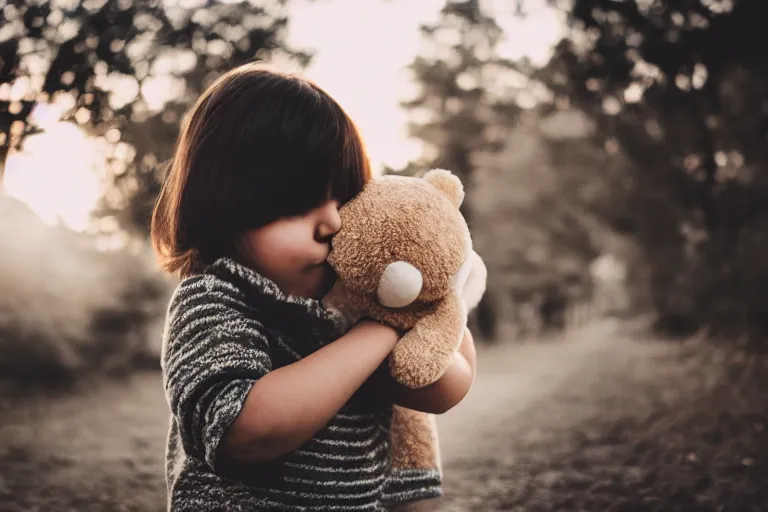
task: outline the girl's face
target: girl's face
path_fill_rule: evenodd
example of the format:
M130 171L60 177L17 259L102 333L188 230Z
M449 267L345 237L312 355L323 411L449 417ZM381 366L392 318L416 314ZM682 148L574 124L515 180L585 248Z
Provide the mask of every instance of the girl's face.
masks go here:
M285 294L320 299L329 291L335 279L335 274L326 261L330 250L331 237L341 229L341 219L338 212L339 204L337 200L329 200L320 206L300 216L283 218L261 227L246 232L241 240L240 252L246 264L264 276L274 281Z

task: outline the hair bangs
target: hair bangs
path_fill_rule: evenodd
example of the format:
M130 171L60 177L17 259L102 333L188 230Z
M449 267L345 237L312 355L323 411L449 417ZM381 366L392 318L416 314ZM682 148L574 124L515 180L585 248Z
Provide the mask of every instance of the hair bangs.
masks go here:
M304 213L330 199L345 203L361 191L364 185L370 178L370 168L364 146L358 131L351 119L335 101L311 83L303 83L300 98L292 98L292 104L283 109L283 125L282 140L270 142L269 152L273 154L269 159L276 168L276 187L270 191L270 198L282 204L281 209L285 215L296 215Z
M329 185L331 196L342 204L346 203L359 193L371 178L370 163L361 137L357 128L349 117L343 113L342 125L343 138L338 156Z

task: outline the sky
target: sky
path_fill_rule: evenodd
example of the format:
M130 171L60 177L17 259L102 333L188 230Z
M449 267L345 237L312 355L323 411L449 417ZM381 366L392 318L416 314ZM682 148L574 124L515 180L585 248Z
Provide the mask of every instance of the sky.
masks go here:
M289 41L298 46L316 49L316 56L304 74L326 90L339 101L358 125L366 142L374 169L378 169L385 163L394 168L401 168L421 153L421 144L407 136L407 114L398 106L413 90L406 67L419 51L421 38L419 26L436 20L445 0L299 0L294 2L290 12ZM545 0L527 0L527 18L514 17L511 0L487 0L485 6L493 11L505 32L505 39L499 47L500 54L513 59L527 57L535 63L545 64L553 46L560 38L564 29L562 13L547 6Z
M294 3L290 13L289 42L297 46L315 49L316 53L310 67L303 73L336 98L358 126L366 143L374 168L379 168L383 162L395 168L404 166L409 160L420 156L420 143L408 140L405 124L407 115L397 105L408 93L408 74L405 67L413 59L420 43L419 25L435 20L444 0L320 0L312 1L302 0Z
M315 55L309 67L302 72L336 98L357 124L366 143L374 171L378 172L384 164L400 169L421 154L421 144L407 136L407 113L398 104L414 92L406 67L419 52L421 45L420 25L436 20L445 0L294 0L289 5L288 42L296 47L313 50ZM58 123L54 119L63 108L41 105L34 114L45 121L47 132L26 138L24 151L8 157L4 183L7 192L28 204L48 224L62 223L79 232L89 226L89 215L105 190L100 182L98 168L102 166L105 152L101 142L88 138L70 123ZM553 46L560 38L564 29L562 13L547 6L545 0L526 0L527 16L523 19L512 14L509 0L486 0L484 6L492 10L506 37L498 49L503 56L515 59L526 57L537 63L545 63ZM66 184L67 194L61 194L62 184Z

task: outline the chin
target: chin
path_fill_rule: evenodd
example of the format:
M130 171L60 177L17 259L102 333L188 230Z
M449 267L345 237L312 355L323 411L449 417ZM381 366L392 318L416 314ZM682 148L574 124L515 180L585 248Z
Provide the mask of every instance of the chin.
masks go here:
M322 276L318 285L316 289L318 291L314 294L314 298L319 299L323 298L332 288L336 280L337 276L335 272L329 264L325 263L322 267Z

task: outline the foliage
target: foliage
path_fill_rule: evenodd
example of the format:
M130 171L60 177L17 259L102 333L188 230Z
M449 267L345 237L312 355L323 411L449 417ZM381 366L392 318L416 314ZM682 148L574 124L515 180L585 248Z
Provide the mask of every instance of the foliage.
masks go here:
M763 21L768 11L766 2L718 0L643 1L577 0L570 9L572 32L558 47L550 64L537 75L551 86L557 98L585 111L599 123L597 142L616 148L631 160L631 187L616 197L614 218L623 218L644 249L656 309L666 318L665 323L694 328L705 324L726 333L746 328L766 332L768 268L764 264L767 246L762 235L768 219L766 156L768 65L768 36Z
M539 125L549 112L531 106L549 98L548 92L527 62L513 62L503 57L497 49L505 35L484 2L447 0L435 25L422 27L425 49L412 63L410 69L419 92L415 97L402 103L411 115L410 134L426 144L423 159L411 163L399 172L414 173L429 167L444 167L456 172L468 188L463 212L470 222L478 250L485 259L491 274L487 301L481 304L478 318L488 333L493 331L497 318L511 296L514 303L529 302L542 293L555 289L570 296L590 293L589 265L600 252L600 234L605 231L602 220L594 210L605 203L605 178L595 168L602 158L596 151L582 152L578 142L550 140Z
M112 142L118 142L109 167L117 189L107 196L102 213L114 213L124 228L147 229L149 210L158 190L158 177L162 163L170 157L181 117L208 83L225 70L246 61L280 57L294 59L302 67L310 60L308 54L288 48L284 40L286 2L246 1L224 3L196 0L176 3L156 0L64 0L49 2L33 0L7 0L0 3L0 170L9 150L22 144L25 136L38 130L30 115L39 103L60 102L67 106L65 118Z
M519 108L509 100L509 95L491 89L489 84L513 67L512 63L499 57L496 48L503 34L493 17L482 8L478 0L455 1L447 0L435 24L420 27L427 50L415 58L409 67L414 81L419 88L416 96L401 103L410 113L410 135L424 142L426 147L425 157L399 171L406 173L436 167L449 169L462 179L468 192L461 209L472 230L483 229L475 225L473 194L474 156L480 152L494 148L493 129L500 117L513 118ZM482 336L493 339L497 320L492 301L487 293L478 307L475 317Z
M174 285L173 280L165 278L155 266L148 249L136 253L130 250L98 252L89 237L62 227L48 227L24 204L11 198L0 196L0 237L12 241L0 254L0 374L5 378L28 383L67 383L87 374L130 371L138 364L157 366L165 308Z

